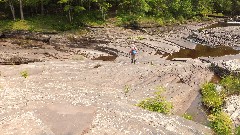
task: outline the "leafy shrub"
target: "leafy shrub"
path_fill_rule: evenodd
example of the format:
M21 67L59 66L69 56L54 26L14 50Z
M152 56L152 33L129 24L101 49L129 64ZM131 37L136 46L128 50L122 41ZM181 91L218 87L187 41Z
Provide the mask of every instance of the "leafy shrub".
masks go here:
M139 21L141 17L142 16L136 15L122 14L118 16L117 19L117 25L122 26L122 25L124 26L128 26L136 28L139 27Z
M220 108L224 101L223 98L223 96L216 91L216 88L214 84L212 83L206 83L202 86L201 90L202 96L203 94L202 98L202 101L207 107L212 109L215 110L219 108Z
M128 85L125 85L124 88L124 93L127 94L131 89L132 88Z
M173 107L172 103L169 102L163 97L161 95L163 88L161 88L156 92L155 93L153 98L148 98L142 101L138 104L136 105L144 109L148 109L146 110L162 113L167 114L171 113L171 110Z
M228 135L232 134L233 129L232 122L230 118L227 114L223 112L218 112L220 113L215 113L208 116L208 120L210 121L210 125L213 130L219 135Z
M82 15L81 13L82 16L76 16L74 19L72 23L69 23L65 16L59 15L45 15L43 16L37 15L33 17L26 18L26 20L19 20L15 21L9 20L0 20L0 31L11 30L24 30L37 31L41 31L45 32L45 31L49 32L64 31L79 29L81 29L84 25L89 23L94 24L99 24L104 22L100 20L93 17L93 14Z
M223 78L220 82L220 83L224 88L226 90L224 90L227 95L238 94L240 94L240 77L238 76L227 76Z
M139 40L141 40L146 39L142 36L138 36L137 39Z
M51 25L53 29L57 30L58 31L65 31L78 28L78 25L73 23L71 24L69 23L59 22Z
M66 30L65 25L69 24L68 23L67 19L64 19L66 18L58 15L53 16L51 15L47 15L45 16L37 16L29 18L27 18L29 25L30 23L32 27L31 30L34 31L61 31Z
M197 16L193 16L191 20L197 22L201 21L201 17Z
M192 116L186 113L184 113L182 117L189 120L192 120L194 118Z
M240 126L239 126L234 130L236 130L235 133L236 135L240 135Z
M128 15L130 14L121 14L117 16L117 25L120 26L130 26L136 28L140 27L138 26L149 27L162 26L167 25L171 25L179 23L186 23L186 19L181 16L180 16L177 18L172 17L172 15L167 15L164 17L149 16L145 15L145 16L134 14Z
M164 19L161 18L157 18L156 21L158 24L158 25L163 26L165 22L164 23Z
M27 21L23 20L18 20L20 21L13 22L12 29L15 30L29 30L30 28L30 26Z
M177 21L181 23L181 24L186 22L186 19L182 16L178 16L177 19Z
M1 20L0 23L0 31L16 30L30 30L31 28L31 26L28 21L24 20L19 20L15 21L9 20Z
M12 28L12 21L8 20L3 20L5 21L0 21L0 31L4 31L8 30Z
M80 22L83 24L81 25L99 26L104 24L105 22L102 18L101 14L98 12L94 11L90 11L90 12L79 14L75 19L76 22Z
M21 72L20 71L21 76L25 78L27 78L29 75L27 71L26 70Z
M240 77L238 76L234 76L230 75L223 78L220 82L220 86L222 86L221 91L217 90L215 84L211 83L206 83L202 86L201 90L202 96L203 94L202 101L207 107L213 109L209 111L213 114L209 115L208 119L210 122L210 124L214 131L219 135L228 135L232 134L233 131L232 122L229 116L225 113L221 111L221 105L222 105L224 101L224 97L234 94L240 94ZM240 128L238 127L237 127L235 132L237 132L234 134L240 135Z

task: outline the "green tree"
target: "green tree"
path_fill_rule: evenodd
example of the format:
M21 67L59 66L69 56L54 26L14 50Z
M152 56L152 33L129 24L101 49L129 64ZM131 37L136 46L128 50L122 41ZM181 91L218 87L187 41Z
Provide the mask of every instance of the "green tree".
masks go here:
M231 12L233 15L240 14L240 0L232 0L232 9L231 7L232 12Z
M193 5L194 13L195 11L198 16L199 14L204 16L208 14L212 13L213 9L213 1L211 0L194 0L192 1Z
M8 3L7 4L10 8L12 14L13 20L16 20L15 11L14 4L14 0L0 0L0 4L2 2Z
M171 0L168 2L169 12L175 17L176 17L180 15L179 12L179 11L181 7L181 0Z
M99 7L100 13L101 11L102 19L105 20L106 18L106 16L107 12L112 5L105 0L95 0L92 2L96 2Z
M21 20L24 20L23 5L23 1L21 0L19 0L19 6L20 12Z
M73 21L74 13L78 13L84 10L85 10L85 8L81 6L75 5L74 6L74 1L72 0L61 0L57 2L64 5L63 11L64 10L66 12L70 23Z
M181 6L179 10L179 15L183 16L184 18L188 18L192 17L192 16L194 13L192 9L193 9L192 5L191 0L182 0L181 2Z
M216 13L230 13L232 9L232 1L230 0L214 0L213 3L214 9Z
M166 3L167 3L166 0L149 0L148 3L149 6L151 7L150 10L151 15L157 16L159 17L163 17L168 11L168 7Z
M125 12L125 13L136 14L140 14L138 15L144 14L150 10L151 8L148 4L146 0L121 0L120 4L119 4L121 8L121 10Z
M38 8L40 5L40 12L42 16L44 13L44 5L46 5L51 1L49 0L25 0L24 3L25 1L24 5L28 7L30 7L30 9L35 9L36 13L38 13Z

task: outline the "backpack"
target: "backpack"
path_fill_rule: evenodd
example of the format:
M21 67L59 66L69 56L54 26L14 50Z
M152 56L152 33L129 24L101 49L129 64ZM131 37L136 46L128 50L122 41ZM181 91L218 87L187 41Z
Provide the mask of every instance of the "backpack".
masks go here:
M132 54L136 54L138 52L136 50L132 50Z

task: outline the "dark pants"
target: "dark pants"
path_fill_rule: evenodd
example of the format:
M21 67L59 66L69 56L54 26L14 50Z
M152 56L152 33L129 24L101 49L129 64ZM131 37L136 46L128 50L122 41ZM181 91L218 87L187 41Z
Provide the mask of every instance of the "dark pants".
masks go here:
M131 63L134 63L135 65L136 61L136 56L137 55L133 54L131 56Z

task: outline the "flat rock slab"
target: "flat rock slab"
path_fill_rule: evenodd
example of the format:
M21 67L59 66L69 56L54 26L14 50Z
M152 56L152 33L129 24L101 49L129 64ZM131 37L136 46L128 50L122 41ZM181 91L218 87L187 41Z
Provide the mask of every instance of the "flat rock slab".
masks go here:
M59 135L80 135L87 132L90 128L92 121L96 111L96 107L87 106L89 107L76 106L65 104L52 104L45 106L42 108L38 109L36 113L37 117L41 119L51 130L54 134Z

